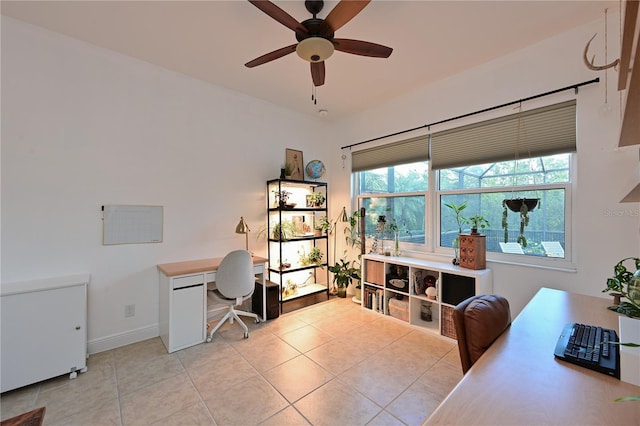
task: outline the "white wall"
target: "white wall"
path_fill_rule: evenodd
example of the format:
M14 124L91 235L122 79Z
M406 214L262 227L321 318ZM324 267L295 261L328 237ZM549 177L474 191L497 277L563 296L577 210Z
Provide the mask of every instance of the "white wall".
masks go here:
M615 87L617 73L609 71L608 110L603 106L605 97L604 72L592 72L583 65L582 54L585 44L594 33L601 31L602 22L598 21L566 33L454 76L418 91L400 97L380 107L376 107L340 123L334 130L334 138L339 145L343 146L431 123L600 77L601 83L580 88L577 98L578 169L576 190L573 197L573 248L575 273L489 262L488 267L494 271L494 291L502 294L510 300L515 315L541 286L546 286L599 296L617 261L627 256L638 256L640 251L639 240L640 209L638 203L622 204L618 202L625 195L638 164L638 147L617 149L619 126L619 97ZM514 112L511 108L433 127L432 132ZM526 103L525 109L575 98L573 90ZM610 37L609 52L620 51L615 37ZM610 34L617 34L619 29L610 27ZM600 47L597 57L602 58ZM619 22L616 17L609 22Z
M89 289L89 349L93 352L158 335L158 263L222 256L229 250L244 247L244 236L233 233L242 214L251 226L250 249L265 255L265 243L254 238L266 219L265 180L278 177L287 147L303 150L305 161L327 156L324 122L136 60L2 16L2 283L86 272L92 274ZM164 243L102 246L100 206L104 204L164 205ZM136 304L136 317L124 318L124 305Z

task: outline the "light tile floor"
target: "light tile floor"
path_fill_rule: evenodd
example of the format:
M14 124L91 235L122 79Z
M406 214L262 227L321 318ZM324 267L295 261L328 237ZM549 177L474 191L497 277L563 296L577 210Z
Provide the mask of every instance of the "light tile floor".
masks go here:
M159 337L90 356L88 360L88 371L73 380L63 376L2 394L0 398L0 412L2 420L41 406L46 406L45 425L301 425L419 425L462 378L457 346L451 341L363 309L349 299L331 299L281 316L265 323L255 324L249 318L250 338L245 340L238 324L222 326L211 342L168 354Z

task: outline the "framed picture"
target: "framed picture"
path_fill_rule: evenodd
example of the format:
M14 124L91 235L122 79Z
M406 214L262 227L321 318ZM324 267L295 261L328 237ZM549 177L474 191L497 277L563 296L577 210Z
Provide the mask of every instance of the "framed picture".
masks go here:
M295 150L287 148L285 162L291 165L292 168L291 179L298 180L304 180L304 168L303 155L302 151Z

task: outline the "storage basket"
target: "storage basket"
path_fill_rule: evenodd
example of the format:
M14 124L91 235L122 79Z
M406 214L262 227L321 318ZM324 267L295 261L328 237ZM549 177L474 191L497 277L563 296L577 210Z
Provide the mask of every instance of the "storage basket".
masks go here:
M389 315L396 318L409 323L409 307L408 300L402 300L395 298L390 298L388 304L388 309Z
M442 308L441 329L441 334L445 336L453 339L457 339L453 317L454 307L444 306L443 304Z

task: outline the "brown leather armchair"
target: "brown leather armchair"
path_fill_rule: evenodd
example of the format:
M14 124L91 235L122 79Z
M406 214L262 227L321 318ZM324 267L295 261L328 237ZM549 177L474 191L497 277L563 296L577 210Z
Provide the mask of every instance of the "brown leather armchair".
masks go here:
M471 367L490 346L511 324L510 308L507 299L499 295L490 295L482 294L468 298L457 305L454 310L453 317L461 360L463 373L467 372Z

